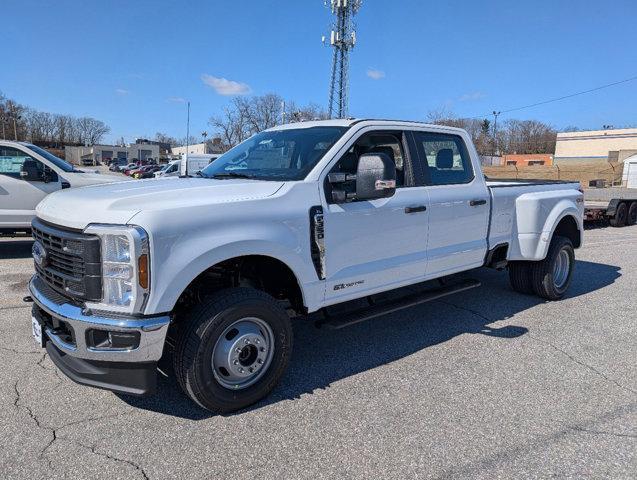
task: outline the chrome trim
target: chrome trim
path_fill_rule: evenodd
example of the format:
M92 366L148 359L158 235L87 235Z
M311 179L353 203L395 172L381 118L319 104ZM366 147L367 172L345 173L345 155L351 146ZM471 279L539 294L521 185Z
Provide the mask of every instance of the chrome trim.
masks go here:
M44 329L48 338L52 341L55 346L68 355L79 358L91 360L126 362L147 362L160 360L162 354L170 318L166 315L148 318L110 318L101 316L84 314L80 307L67 303L59 305L48 299L34 285L35 276L30 279L28 288L35 303L50 315L69 324L74 329L76 345L72 345L65 342L48 327ZM96 329L126 332L140 332L140 345L134 349L99 349L86 346L86 331L90 329Z

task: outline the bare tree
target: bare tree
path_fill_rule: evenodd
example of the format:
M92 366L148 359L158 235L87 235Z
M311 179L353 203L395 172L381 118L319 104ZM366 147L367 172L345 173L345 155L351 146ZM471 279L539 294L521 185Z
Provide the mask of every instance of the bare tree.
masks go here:
M176 146L178 142L177 139L164 133L158 132L157 132L154 137L155 141L168 144L172 146Z

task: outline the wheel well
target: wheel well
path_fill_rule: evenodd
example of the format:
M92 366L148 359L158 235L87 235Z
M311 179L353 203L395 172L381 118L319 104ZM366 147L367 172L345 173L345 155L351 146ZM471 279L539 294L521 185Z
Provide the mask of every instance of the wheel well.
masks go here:
M256 255L228 259L209 268L196 277L181 294L175 306L176 313L186 310L202 301L204 297L221 289L241 286L254 288L266 292L277 300L288 301L292 309L299 313L305 313L302 294L297 278L289 267L284 263L272 257Z
M559 235L568 238L572 243L575 249L581 247L581 234L577 222L573 216L568 215L561 219L556 228L553 235Z

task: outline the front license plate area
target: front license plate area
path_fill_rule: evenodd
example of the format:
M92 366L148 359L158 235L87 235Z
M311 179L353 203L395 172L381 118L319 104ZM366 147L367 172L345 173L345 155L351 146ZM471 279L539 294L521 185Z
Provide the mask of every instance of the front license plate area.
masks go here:
M32 316L32 334L35 341L42 349L45 345L44 336L42 330L42 326L39 320L34 316Z

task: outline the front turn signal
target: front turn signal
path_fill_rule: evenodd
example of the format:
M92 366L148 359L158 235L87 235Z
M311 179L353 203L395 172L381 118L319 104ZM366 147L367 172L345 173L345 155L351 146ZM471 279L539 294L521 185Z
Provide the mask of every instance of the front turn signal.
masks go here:
M148 254L142 254L138 259L138 280L139 286L145 289L148 289L149 282L148 259Z

